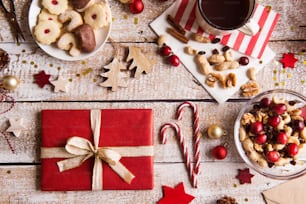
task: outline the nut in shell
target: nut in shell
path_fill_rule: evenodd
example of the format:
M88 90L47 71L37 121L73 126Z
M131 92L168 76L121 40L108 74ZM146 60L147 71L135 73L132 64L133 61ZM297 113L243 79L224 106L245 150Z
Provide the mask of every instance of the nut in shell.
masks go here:
M254 81L251 81L245 84L240 87L242 96L248 97L255 96L259 91L259 87L258 83Z

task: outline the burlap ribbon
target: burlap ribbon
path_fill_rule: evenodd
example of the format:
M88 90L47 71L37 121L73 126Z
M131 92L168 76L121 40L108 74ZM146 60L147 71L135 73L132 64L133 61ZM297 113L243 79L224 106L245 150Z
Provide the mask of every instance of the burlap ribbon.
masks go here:
M83 164L83 162L92 157L95 157L94 165L93 169L92 186L92 190L102 190L103 186L102 179L103 172L102 163L103 161L107 163L125 182L129 183L133 180L135 176L120 162L121 157L132 157L149 156L153 156L153 146L138 146L132 147L128 146L112 147L98 147L99 142L100 138L101 114L101 110L91 110L90 114L91 120L91 128L92 128L94 144L93 144L88 140L77 136L73 136L67 140L65 148L60 147L42 148L41 151L41 158L47 159L48 158L68 158L57 163L60 172L75 168Z

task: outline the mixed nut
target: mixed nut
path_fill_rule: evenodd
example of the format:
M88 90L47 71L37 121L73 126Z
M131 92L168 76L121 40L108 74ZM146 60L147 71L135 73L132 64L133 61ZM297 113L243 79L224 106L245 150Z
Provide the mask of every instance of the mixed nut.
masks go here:
M298 154L304 147L306 140L306 131L305 124L306 122L301 115L302 111L296 107L296 101L289 101L272 97L272 99L266 97L257 102L249 112L243 114L240 122L239 137L246 154L251 161L258 163L258 165L263 167L281 166L289 164L295 165L298 161Z

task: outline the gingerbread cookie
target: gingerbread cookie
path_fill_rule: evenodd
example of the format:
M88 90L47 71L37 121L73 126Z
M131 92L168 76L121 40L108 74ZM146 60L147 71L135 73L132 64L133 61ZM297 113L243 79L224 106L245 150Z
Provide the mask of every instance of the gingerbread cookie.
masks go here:
M42 6L45 8L52 14L58 15L62 13L66 10L67 10L68 6L68 0L42 0Z
M51 21L40 21L42 22L38 22L38 23L34 28L34 33L36 40L42 44L48 45L56 41L59 36L60 36L61 32L60 28L58 26L55 22Z
M94 28L95 29L103 27L109 25L111 19L111 14L109 6L105 3L101 2L101 3L94 4L85 10L84 16L84 20L86 24L88 24Z
M77 12L69 9L70 10L67 10L59 16L59 18L60 22L64 23L69 21L69 22L66 28L67 28L68 31L71 31L77 27L83 24L83 20L81 15Z

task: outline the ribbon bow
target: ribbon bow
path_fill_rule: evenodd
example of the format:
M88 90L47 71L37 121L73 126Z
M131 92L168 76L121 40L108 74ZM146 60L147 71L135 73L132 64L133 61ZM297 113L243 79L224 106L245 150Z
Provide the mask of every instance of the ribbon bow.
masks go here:
M121 155L110 147L98 147L99 138L100 136L101 114L101 110L91 110L91 126L93 134L94 141L94 145L88 140L80 137L74 136L68 139L65 148L66 152L75 156L58 162L57 163L60 172L78 167L78 166L82 165L83 162L92 157L95 157L95 160L93 169L92 190L102 190L102 175L103 171L102 166L102 161L106 162L125 182L130 183L135 176L121 163L120 164Z

